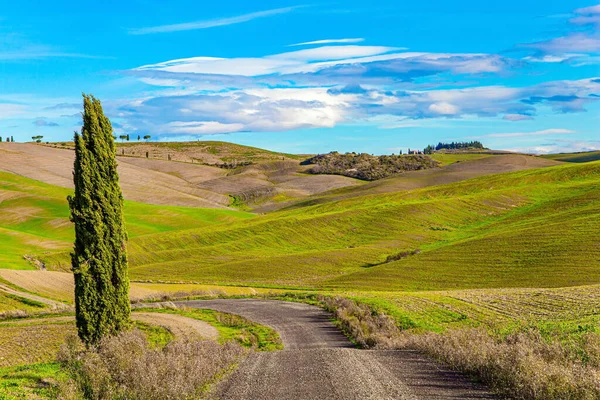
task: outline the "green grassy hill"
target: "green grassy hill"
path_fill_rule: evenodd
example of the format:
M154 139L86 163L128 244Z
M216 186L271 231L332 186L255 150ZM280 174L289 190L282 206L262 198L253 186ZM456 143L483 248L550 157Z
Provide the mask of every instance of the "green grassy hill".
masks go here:
M515 287L553 287L600 283L600 164L595 162L488 176L451 184L401 192L363 196L259 216L234 211L155 206L126 202L126 217L129 231L130 273L133 280L143 280L305 288L369 290L434 290ZM69 191L8 174L0 174L0 192L4 199L0 207L0 228L4 233L0 246L1 262L4 268L28 268L22 255L29 254L44 261L50 269L68 270L72 237L65 197ZM391 263L383 263L388 256L418 249L419 253Z
M589 152L565 153L544 155L540 157L548 159L559 161L567 162L580 163L588 162L600 160L600 151L591 151Z
M69 213L66 197L73 191L0 171L0 268L18 269L35 268L22 256L27 255L44 260L58 253L63 262L68 261L68 254L71 249L74 235L72 226L69 220ZM220 224L253 217L253 214L229 210L191 208L187 207L159 206L126 201L125 206L127 229L131 239L150 234L171 232Z

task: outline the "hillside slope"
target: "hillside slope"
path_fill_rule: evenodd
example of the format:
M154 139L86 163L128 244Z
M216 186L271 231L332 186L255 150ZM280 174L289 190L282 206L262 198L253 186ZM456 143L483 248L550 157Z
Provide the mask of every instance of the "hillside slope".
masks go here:
M212 208L228 208L233 205L249 207L269 201L276 203L282 200L297 199L336 188L359 185L360 181L350 178L329 175L325 176L312 176L300 173L305 169L296 158L301 156L284 155L244 146L218 142L199 142L195 143L177 143L151 144L135 143L118 145L117 152L126 156L117 156L121 187L127 200L152 204ZM74 153L72 149L42 145L15 143L0 143L0 171L5 171L61 187L72 188L72 173ZM230 163L240 166L233 168L222 168L215 166ZM210 165L199 164L200 160ZM144 156L148 150L150 158Z
M456 183L400 192L360 196L246 219L237 214L219 217L217 211L158 207L128 202L126 213L131 239L129 243L131 278L139 280L268 286L393 290L433 290L482 287L550 287L600 283L600 166L600 162L562 166L481 177ZM14 260L31 251L51 269L67 270L69 265L70 231L64 197L51 191L60 190L4 173L5 184L26 188L27 197L13 189L2 192L5 199L0 206L0 227L14 232L4 236L18 240L5 246L1 254ZM403 252L412 254L394 262L385 263L387 257ZM59 223L41 212L62 215ZM16 215L13 201L19 201L22 212ZM218 224L206 224L207 219L222 221ZM29 208L40 209L35 212L24 212Z
M432 154L432 158L442 163L444 167L425 170L404 172L405 173L356 187L342 188L325 193L313 195L307 199L280 205L280 207L296 208L371 194L395 192L422 188L458 182L487 175L541 168L560 165L560 162L519 154L441 154Z

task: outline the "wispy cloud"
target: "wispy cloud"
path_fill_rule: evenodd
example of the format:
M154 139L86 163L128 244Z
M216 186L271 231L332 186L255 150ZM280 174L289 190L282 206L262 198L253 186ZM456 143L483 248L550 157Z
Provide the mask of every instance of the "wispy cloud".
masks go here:
M532 116L523 114L507 114L503 116L504 120L516 122L519 121L531 120L535 119Z
M45 107L44 110L54 110L73 109L79 109L82 107L81 103L61 103L51 106Z
M501 72L517 61L491 54L431 53L413 52L405 52L403 48L380 46L342 45L344 46L325 46L271 55L259 58L218 58L205 56L173 60L161 63L141 66L128 73L149 78L171 79L177 76L189 79L200 78L204 81L224 80L226 76L260 77L265 76L286 76L286 80L297 82L309 80L318 80L317 75L320 75L329 82L337 77L348 79L356 79L360 76L360 82L385 77L392 77L396 80L404 80L447 72L458 74L476 74ZM170 73L166 76L159 73Z
M291 12L305 6L292 6L290 7L286 7L256 12L230 17L207 20L202 20L190 22L158 26L150 27L129 29L129 33L133 35L140 35L184 31L205 29L242 23L257 19Z
M59 126L59 124L48 120L44 118L37 118L33 122L32 121L33 125L40 127L55 127Z
M600 4L594 6L577 9L573 11L573 17L568 20L573 30L565 35L547 40L531 43L521 44L520 48L527 48L535 50L537 54L526 58L528 61L539 62L563 62L568 61L581 63L580 59L586 59L589 53L596 53L600 52L600 34L597 29L600 28ZM573 54L577 52L587 54Z
M533 146L528 146L508 148L504 150L518 152L540 154L560 153L583 152L600 150L600 141L570 140L558 139L560 140L554 140L553 143L544 144Z
M554 135L565 135L576 134L576 131L571 130L567 129L545 129L547 130L542 130L530 132L521 132L501 133L497 133L487 134L479 137L484 138L496 138L519 137L541 136Z
M362 42L366 39L362 38L345 38L341 39L328 39L312 41L293 44L288 45L288 47L301 46L317 45L330 44L339 44L358 43Z

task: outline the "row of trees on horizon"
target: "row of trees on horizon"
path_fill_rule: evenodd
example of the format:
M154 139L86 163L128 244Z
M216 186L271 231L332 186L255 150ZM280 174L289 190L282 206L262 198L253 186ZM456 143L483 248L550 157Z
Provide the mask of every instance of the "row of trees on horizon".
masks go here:
M470 141L468 142L454 142L446 143L440 142L436 145L428 145L424 150L424 154L431 154L435 151L444 150L442 149L454 150L477 149L481 149L479 150L486 149L480 141Z

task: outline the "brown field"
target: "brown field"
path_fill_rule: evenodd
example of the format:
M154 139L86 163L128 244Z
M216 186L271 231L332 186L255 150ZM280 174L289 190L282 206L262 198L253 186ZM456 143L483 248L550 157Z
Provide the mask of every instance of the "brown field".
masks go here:
M362 183L354 179L336 176L313 176L302 173L304 167L300 166L300 161L289 156L256 149L256 155L243 146L235 146L236 152L225 152L219 155L208 153L213 148L200 146L186 147L182 145L174 148L155 144L139 144L120 145L117 152L126 156L118 156L120 182L126 199L151 204L213 208L228 208L232 200L231 195L252 206L270 202L278 202L276 197L288 199L300 198L333 189L357 185ZM72 189L72 169L74 153L72 149L27 143L0 143L0 170L5 171L47 183ZM255 164L231 169L220 168L212 165L239 160ZM144 158L146 150L153 155L148 159ZM223 144L222 149L237 145ZM199 160L211 165L198 164ZM167 156L171 155L172 161L168 161Z
M29 296L33 300L54 304L57 302L47 299L52 299L65 302L73 303L74 291L73 274L65 272L30 270L10 270L0 269L0 278L28 292L39 294L37 296L12 289L14 293L22 297ZM159 299L164 296L181 297L196 295L205 295L209 296L222 294L233 295L251 295L274 292L272 289L257 289L250 287L244 287L192 284L174 284L131 282L130 287L130 297L132 301L139 301L144 299L153 298Z
M204 190L180 177L154 169L145 168L129 162L131 158L125 157L118 157L120 182L126 199L153 204L162 204L199 207L224 208L229 204L229 198L221 194ZM72 189L72 169L74 152L66 149L57 149L40 145L16 143L0 143L0 169L43 182ZM196 174L205 174L209 179L219 172L218 168L200 166L190 164L188 168L198 168Z
M25 290L25 291L35 293L47 298L63 301L73 302L74 292L73 274L67 273L50 271L30 270L14 270L0 269L0 277L14 285Z

